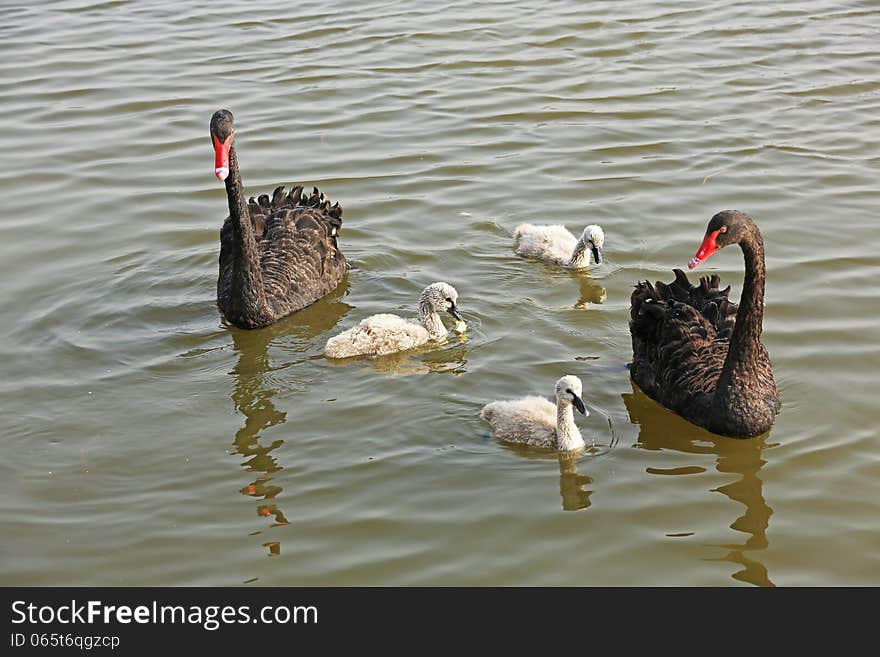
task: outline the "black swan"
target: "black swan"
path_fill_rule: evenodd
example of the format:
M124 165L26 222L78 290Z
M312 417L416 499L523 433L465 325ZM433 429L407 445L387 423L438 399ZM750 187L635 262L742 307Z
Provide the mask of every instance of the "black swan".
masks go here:
M215 175L225 183L230 213L222 226L217 289L217 302L225 318L235 326L248 329L266 326L311 304L337 287L349 267L337 244L337 235L341 225L342 207L337 203L333 205L315 188L310 195L299 185L286 194L283 186L276 187L271 199L265 194L245 201L233 139L235 131L232 114L227 110L218 110L211 118L210 131L215 153Z
M633 350L631 378L648 396L691 422L719 435L743 438L757 436L769 430L780 407L769 355L761 341L765 278L764 246L760 232L751 218L742 212L729 210L717 213L709 222L702 244L688 266L693 268L725 246L738 242L744 254L745 276L739 307L727 299L730 287L719 289L720 278L716 275L701 278L699 286L693 286L681 269L674 269L675 281L669 284L640 282L632 293L630 330Z

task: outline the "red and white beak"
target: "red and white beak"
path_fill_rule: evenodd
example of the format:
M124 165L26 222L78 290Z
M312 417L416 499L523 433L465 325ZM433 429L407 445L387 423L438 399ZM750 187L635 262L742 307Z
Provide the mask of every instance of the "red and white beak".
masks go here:
M694 257L691 258L688 264L689 269L692 269L711 256L718 251L718 247L716 243L717 236L723 230L720 229L707 233L700 247Z
M222 144L214 133L211 134L215 152L215 174L222 183L229 176L229 152L232 141L232 135L229 136Z

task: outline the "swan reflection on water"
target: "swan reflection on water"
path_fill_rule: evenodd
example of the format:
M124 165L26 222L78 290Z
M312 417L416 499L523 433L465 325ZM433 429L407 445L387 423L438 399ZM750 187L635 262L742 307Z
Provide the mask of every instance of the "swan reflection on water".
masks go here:
M714 435L682 419L647 397L631 380L632 393L622 395L632 423L640 427L636 448L655 451L672 451L690 455L715 455L715 470L722 474L735 474L738 478L731 483L708 490L721 493L745 507L743 514L732 522L729 527L745 535L742 543L717 545L729 551L717 560L740 564L743 568L732 575L734 579L760 586L774 586L766 567L756 559L756 553L765 550L769 544L766 534L773 511L763 497L763 483L758 474L766 462L763 458L764 448L776 446L766 443L767 435L749 439L736 439ZM647 473L655 475L700 475L706 468L690 463L686 458L685 465L675 468L646 468Z
M592 505L591 498L593 491L594 478L581 471L591 460L608 453L615 448L617 439L612 432L610 444L600 444L588 438L585 449L566 452L535 447L498 440L491 432L485 432L484 437L488 440L497 441L503 448L521 458L543 461L557 461L559 473L559 488L562 510L567 511L575 511L587 509ZM605 415L601 411L596 414Z
M603 304L606 301L607 293L604 287L593 282L587 275L581 274L576 275L579 287L579 296L578 300L574 306L576 308L587 308L593 305Z
M588 475L579 473L577 469L578 455L559 454L558 457L560 475L559 480L560 493L562 500L562 508L566 511L573 511L590 508L591 503L590 497L594 490L585 487L591 485L594 480Z
M559 490L561 498L561 506L564 511L576 511L586 509L591 506L591 501L593 478L578 471L578 461L588 455L600 452L597 448L588 447L584 450L572 452L563 452L498 441L504 448L521 458L544 461L557 461L559 473ZM496 440L488 431L485 435L492 440Z
M229 329L239 358L231 373L235 381L231 396L236 408L244 417L244 425L235 433L233 453L243 456L242 469L254 479L239 489L241 494L260 500L255 511L260 518L272 519L269 528L289 524L284 512L276 502L282 491L282 487L273 482L273 474L284 468L273 454L285 441L279 438L267 443L262 442L262 435L266 430L284 423L288 414L276 408L273 399L286 383L272 379L275 371L270 362L269 347L274 343L283 346L287 352L305 352L314 347L313 340L316 336L334 327L353 307L339 300L346 288L345 283L329 296L277 323L265 328L253 330ZM279 556L281 548L280 541L269 541L262 544L268 551L268 556ZM258 535L263 532L259 529L251 535Z

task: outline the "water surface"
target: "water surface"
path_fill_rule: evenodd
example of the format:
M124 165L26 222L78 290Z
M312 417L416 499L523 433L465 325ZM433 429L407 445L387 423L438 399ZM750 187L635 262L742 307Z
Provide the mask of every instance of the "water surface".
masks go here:
M0 34L0 140L7 164L0 173L0 306L6 329L0 345L2 561L5 585L880 585L880 465L876 405L880 342L877 313L880 110L880 11L873 2L724 3L466 2L94 2L68 0L6 7ZM768 276L764 333L784 405L770 434L746 442L719 438L688 424L650 401L629 383L628 295L638 279L666 280L694 254L711 214L729 207L754 215L766 240ZM245 191L268 194L278 183L315 185L345 207L341 245L354 267L337 293L267 329L245 332L225 325L215 303L219 228L227 210L224 191L214 178L208 119L221 106L234 111ZM329 362L320 355L325 339L376 312L414 313L418 291L437 279L456 285L471 330L438 349L350 363ZM527 394L551 395L556 377L580 375L591 415L577 420L594 448L575 459L501 445L477 417L484 402ZM562 222L574 231L596 222L606 230L605 263L584 274L562 271L514 256L509 233L523 221ZM743 258L731 248L705 264L740 293Z

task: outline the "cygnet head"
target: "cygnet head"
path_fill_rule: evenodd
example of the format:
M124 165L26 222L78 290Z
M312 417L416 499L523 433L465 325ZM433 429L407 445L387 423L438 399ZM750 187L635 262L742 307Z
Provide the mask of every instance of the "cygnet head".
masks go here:
M569 405L573 404L578 411L587 417L589 413L582 399L582 382L578 377L571 375L566 375L559 379L556 384L556 397L558 405Z
M591 251L596 264L601 264L601 252L604 245L604 233L602 228L597 225L588 225L581 234L580 241L588 247Z
M456 305L458 295L456 289L450 285L444 282L436 282L426 287L420 297L419 302L420 308L435 312L446 311L458 321L464 321Z

